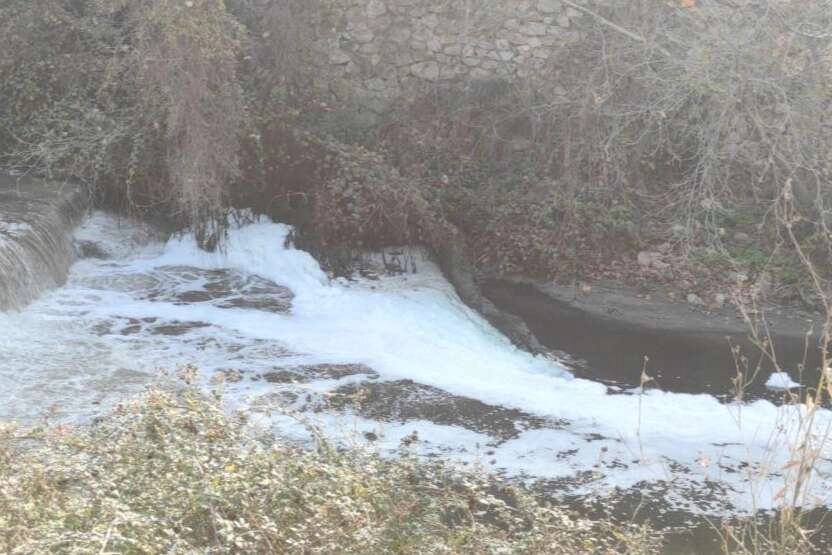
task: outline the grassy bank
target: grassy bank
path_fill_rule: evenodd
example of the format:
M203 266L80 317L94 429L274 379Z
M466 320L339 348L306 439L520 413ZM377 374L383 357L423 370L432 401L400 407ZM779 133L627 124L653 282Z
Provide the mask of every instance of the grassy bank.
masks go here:
M226 414L218 399L193 388L156 388L120 405L115 411L89 427L47 426L23 431L6 424L0 428L0 551L7 553L472 553L654 553L658 547L657 537L646 529L575 520L557 508L542 505L523 491L484 475L459 472L441 464L421 462L404 450L397 460L386 460L363 450L338 450L322 441L315 450L301 450L273 438L257 436L242 416Z

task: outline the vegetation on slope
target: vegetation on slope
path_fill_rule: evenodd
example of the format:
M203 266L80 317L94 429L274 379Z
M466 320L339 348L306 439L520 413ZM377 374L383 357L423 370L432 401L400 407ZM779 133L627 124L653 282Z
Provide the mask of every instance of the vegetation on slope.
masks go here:
M580 32L536 79L433 83L409 92L369 123L353 110L353 98L333 97L310 85L316 78L312 41L327 12L318 2L230 0L140 0L12 0L0 6L0 30L7 46L0 53L0 149L6 164L85 181L101 201L121 208L162 213L198 230L209 248L220 238L217 217L228 204L245 204L302 225L320 245L355 247L418 241L439 250L449 247L448 235L482 271L575 279L665 281L684 293L717 290L729 297L738 275L751 284L768 284L774 298L813 305L817 300L805 275L790 269L796 262L776 206L787 185L802 215L797 237L820 268L832 268L824 246L832 147L828 91L832 74L832 15L825 0L731 4L710 0L658 3L647 0L612 2L586 16ZM637 253L646 251L656 263L638 264Z
M0 6L0 31L6 43L0 54L0 142L4 142L12 165L58 178L81 179L99 200L119 208L165 213L180 223L193 225L201 234L213 228L227 202L227 185L239 172L240 137L247 129L247 105L238 75L240 54L245 36L243 27L229 14L223 0L203 0L199 2L102 0L74 2L58 0L13 0ZM206 245L217 238L203 237Z
M468 237L475 259L495 271L588 280L601 277L638 283L664 281L705 297L711 287L729 296L739 273L752 283L769 281L772 298L817 304L806 274L792 270L798 265L778 205L788 187L801 217L797 238L828 276L832 264L825 247L832 168L832 105L829 96L832 74L832 13L825 1L734 3L701 0L689 3L637 1L607 3L579 39L566 46L538 82L497 81L474 84L462 89L441 85L431 93L403 99L382 125L379 135L404 173L428 173L436 183L445 174L442 202L446 214ZM658 263L638 263L637 254L646 250Z

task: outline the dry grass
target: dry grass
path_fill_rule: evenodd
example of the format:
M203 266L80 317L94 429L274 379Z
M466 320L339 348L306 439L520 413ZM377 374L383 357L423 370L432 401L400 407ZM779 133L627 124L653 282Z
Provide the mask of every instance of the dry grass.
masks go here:
M190 387L177 390L153 387L89 428L50 426L29 430L0 426L0 550L6 553L472 553L654 553L658 545L656 536L642 527L624 528L576 520L557 508L542 506L523 491L483 475L461 473L441 464L420 462L405 451L393 462L361 449L342 451L321 442L316 451L305 451L253 432L242 417L225 414L219 400Z
M813 545L813 532L808 520L809 512L817 503L817 477L825 474L831 437L830 430L818 424L820 412L829 410L832 393L830 350L832 346L832 288L827 267L818 264L816 255L808 250L804 239L795 231L806 225L826 230L827 197L819 194L814 203L807 205L800 202L793 190L793 179L785 178L773 211L785 246L793 250L800 264L799 269L811 285L813 295L821 307L820 329L807 329L803 363L797 368L783 368L779 362L776 344L761 307L765 305L765 293L758 288L746 285L736 296L739 308L749 327L749 335L757 349L776 371L798 376L803 386L800 390L787 392L785 401L799 407L797 422L792 423L788 434L773 446L788 453L787 462L779 469L784 478L784 486L775 496L778 505L775 517L762 524L758 519L745 519L723 529L725 549L744 554L811 553L819 549ZM759 376L759 367L749 367L747 359L735 350L738 370L735 380L737 399L743 399L745 385ZM832 235L824 233L820 240L813 243L815 249L832 250ZM817 352L818 368L808 368L809 353Z

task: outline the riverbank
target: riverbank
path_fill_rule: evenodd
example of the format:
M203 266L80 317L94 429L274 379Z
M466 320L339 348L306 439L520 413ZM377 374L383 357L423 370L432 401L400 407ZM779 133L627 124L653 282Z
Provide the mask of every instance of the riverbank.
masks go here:
M564 554L608 552L642 554L658 552L659 537L644 526L617 526L572 518L565 510L536 502L527 492L483 473L462 471L446 464L422 461L410 455L404 442L398 458L390 460L364 448L336 449L321 435L315 449L304 450L255 430L243 419L226 414L220 402L192 387L165 384L121 404L115 412L86 427L47 426L33 430L19 430L0 424L0 550L11 553L25 553L82 552L340 553L473 553Z
M577 311L602 324L638 330L695 335L722 336L748 333L748 324L735 304L727 300L718 306L689 301L672 292L668 292L658 285L651 287L649 292L619 283L607 281L589 287L564 285L516 276L487 282L484 288L492 290L500 286L527 288L545 297L565 310ZM803 338L811 327L817 332L822 321L817 313L812 313L797 305L780 306L774 305L764 305L753 316L764 316L772 333L778 337Z

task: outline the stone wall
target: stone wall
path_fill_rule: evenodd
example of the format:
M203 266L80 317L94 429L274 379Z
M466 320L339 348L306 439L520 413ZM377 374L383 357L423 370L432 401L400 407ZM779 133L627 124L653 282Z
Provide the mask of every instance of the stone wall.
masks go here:
M322 0L329 9L328 26L320 26L314 46L319 69L317 86L332 90L334 77L337 87L350 86L349 93L384 99L394 98L420 84L475 80L510 79L525 79L539 74L555 51L566 43L580 38L579 25L590 16L557 0Z

